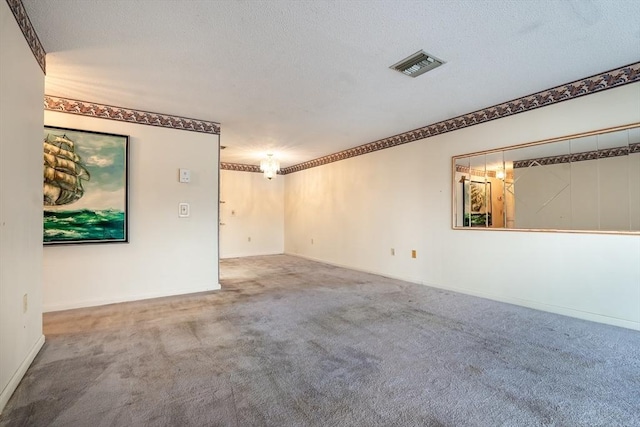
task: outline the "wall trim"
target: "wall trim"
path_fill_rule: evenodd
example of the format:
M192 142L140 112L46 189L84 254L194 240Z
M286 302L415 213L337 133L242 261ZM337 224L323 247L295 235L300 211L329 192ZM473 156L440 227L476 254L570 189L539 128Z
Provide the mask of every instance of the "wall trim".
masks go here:
M526 299L504 296L487 292L478 291L474 289L456 287L431 283L427 283L409 278L385 274L365 269L358 268L328 261L318 258L285 251L285 255L297 257L325 264L402 281L410 283L429 287L435 289L454 292L465 295L482 298L498 302L510 304L522 307L555 314L582 320L594 322L640 331L640 322L618 318L563 306L549 304Z
M351 266L346 264L329 261L315 257L292 252L285 251L284 255L296 257L320 263L359 272L365 273L382 277L414 284L434 287L436 286L427 285L418 278L414 278L403 276L393 275L378 271Z
M220 162L220 170L227 170L245 172L262 173L258 165L253 165L237 163L224 162ZM281 171L280 171L275 172L279 175L285 174Z
M47 304L43 305L43 313L47 313L59 311L100 306L114 304L124 303L175 296L185 296L191 294L213 292L221 289L220 283L212 282L214 283L204 283L197 286L190 286L186 288L169 290L158 292L150 292L111 298L105 298L86 300L69 303Z
M282 174L288 174L389 148L427 138L528 111L572 99L640 81L640 62L635 63L592 76L483 109L379 140L285 168L281 170Z
M513 168L523 168L547 165L576 162L622 156L626 156L630 154L640 153L640 143L633 143L626 147L617 147L563 155L536 158L513 161ZM486 175L487 177L496 178L496 172L482 169L473 169L467 166L456 164L455 167L456 172L467 173L476 176L482 177Z
M423 285L434 288L482 298L536 310L588 321L619 327L640 331L640 322L605 315L568 307L544 303L531 300L499 295L488 292L478 291L474 289L454 287L456 286L439 285L428 283Z
M640 152L640 143L635 143L628 146L610 148L570 154L522 160L513 162L513 168L523 168L547 165L550 165L600 159L613 157L624 156L631 154Z
M221 260L224 260L236 258L242 258L251 257L264 256L281 255L285 255L284 251L273 252L269 251L270 252L250 253L238 253L228 254L220 257Z
M467 174L478 177L484 177L484 176L492 178L496 178L496 171L487 170L481 169L475 169L462 165L456 164L455 167L456 172Z
M248 172L261 173L259 166L255 165L243 164L238 163L220 162L220 170L227 170L244 172Z
M631 64L529 95L399 134L281 169L280 174L284 175L393 147L513 115L620 86L640 81L640 62ZM219 123L105 105L45 95L45 109L74 114L205 133L220 134L220 127ZM46 54L21 0L6 0L26 40L42 70L46 75ZM232 163L220 163L220 169L248 172L260 172L258 166Z
M24 36L26 41L30 48L35 58L43 72L46 76L46 53L30 20L21 0L6 0L7 4L15 17L16 21Z
M30 366L44 344L45 342L45 336L42 334L33 346L25 358L0 394L0 413L1 413L18 386Z
M220 135L220 124L215 122L156 113L106 105L76 100L53 96L44 95L44 109L47 110L105 119L181 130Z

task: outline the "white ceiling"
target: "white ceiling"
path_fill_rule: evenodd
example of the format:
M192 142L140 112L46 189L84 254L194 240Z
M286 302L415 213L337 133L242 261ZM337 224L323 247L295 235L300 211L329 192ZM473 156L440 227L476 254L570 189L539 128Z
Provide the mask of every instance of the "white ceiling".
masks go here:
M257 164L265 152L276 152L285 167L470 112L638 61L640 57L640 0L521 0L323 1L87 0L22 0L47 54L46 93L56 96L218 122L222 124L222 161ZM387 67L422 49L448 63L415 79L391 70Z

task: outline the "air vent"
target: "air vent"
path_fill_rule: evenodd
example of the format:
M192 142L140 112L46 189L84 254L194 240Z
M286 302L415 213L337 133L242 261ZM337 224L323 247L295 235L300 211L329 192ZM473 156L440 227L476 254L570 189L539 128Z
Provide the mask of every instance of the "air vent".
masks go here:
M416 77L443 64L444 62L432 56L421 50L409 57L404 59L390 67L392 69L400 72L411 77Z

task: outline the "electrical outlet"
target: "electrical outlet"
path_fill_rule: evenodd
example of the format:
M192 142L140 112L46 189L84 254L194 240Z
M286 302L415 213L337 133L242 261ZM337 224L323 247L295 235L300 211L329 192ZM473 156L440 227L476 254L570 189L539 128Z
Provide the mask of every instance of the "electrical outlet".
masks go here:
M248 242L251 242L251 237L248 237Z
M189 183L190 181L190 170L188 169L184 169L180 168L179 171L179 182L182 183Z
M395 249L393 248L392 247L390 251L392 256L395 256Z
M311 243L313 246L314 242L314 240L312 237L311 239Z
M417 252L416 250L412 250L411 253L411 257L413 258L417 258Z
M26 313L28 309L28 294L24 294L23 297L23 313Z

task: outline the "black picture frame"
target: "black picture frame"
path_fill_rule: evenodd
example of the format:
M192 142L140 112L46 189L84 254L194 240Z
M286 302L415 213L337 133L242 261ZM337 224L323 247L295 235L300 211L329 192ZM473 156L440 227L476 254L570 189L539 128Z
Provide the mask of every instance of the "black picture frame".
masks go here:
M129 136L100 132L51 126L44 126L43 162L43 244L48 245L116 243L129 243L129 205L128 201L129 179Z

